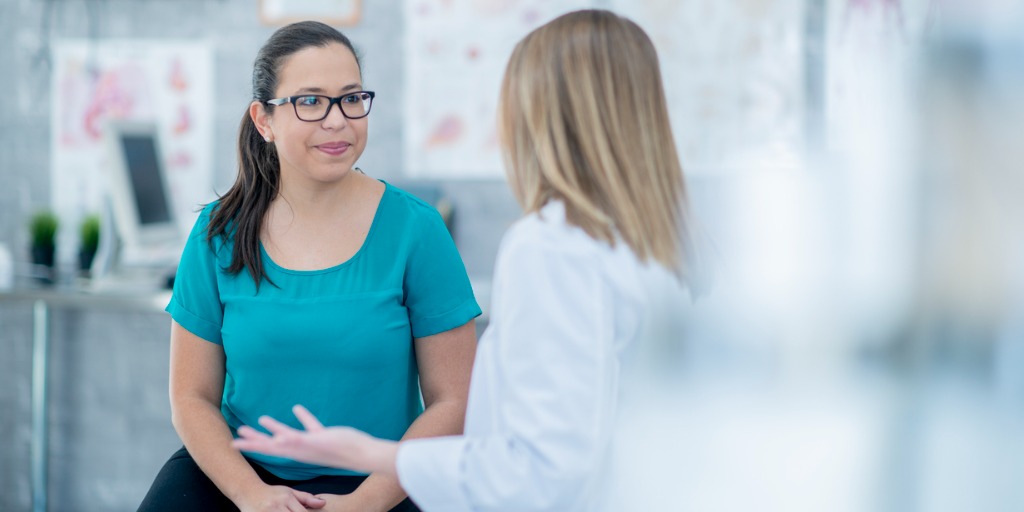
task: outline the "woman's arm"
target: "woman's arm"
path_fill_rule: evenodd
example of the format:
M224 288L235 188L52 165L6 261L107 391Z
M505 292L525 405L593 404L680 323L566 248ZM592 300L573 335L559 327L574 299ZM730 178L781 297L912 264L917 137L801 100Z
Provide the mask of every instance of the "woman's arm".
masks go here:
M402 438L407 439L461 434L463 430L470 379L477 341L475 321L471 320L462 326L430 336L416 339L415 350L419 371L421 388L425 407L424 411L412 424ZM373 473L348 497L359 506L351 510L389 510L407 497L394 474L392 454L390 469L386 463L387 457L378 450L375 454L375 460L384 461L382 468L375 467L365 468ZM373 446L386 450L395 443L381 442Z
M232 435L220 411L220 406L225 376L225 356L222 346L203 340L172 320L170 375L170 398L173 424L179 436L197 464L222 492L243 511L282 510L302 511L307 508L321 508L324 504L323 500L306 493L279 486L270 486L264 483L238 451L229 446Z
M614 415L618 365L615 346L616 318L626 310L627 303L616 300L611 281L606 278L604 248L549 230L511 231L503 245L496 268L493 309L487 351L474 378L485 378L494 392L487 412L499 427L475 436L413 440L400 445L395 466L404 489L426 510L469 511L544 511L579 510L597 489L593 487L605 461Z

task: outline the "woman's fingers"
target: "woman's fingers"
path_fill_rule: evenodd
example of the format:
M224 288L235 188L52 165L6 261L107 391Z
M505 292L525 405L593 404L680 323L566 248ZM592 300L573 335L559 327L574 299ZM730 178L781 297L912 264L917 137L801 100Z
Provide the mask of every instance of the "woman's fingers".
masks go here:
M232 441L233 446L243 451L259 451L263 452L276 451L275 447L285 441L293 438L300 432L268 416L263 416L258 419L259 423L271 433L267 434L246 425L240 426L237 430L239 437Z
M231 441L232 446L241 451L258 451L262 452L274 448L273 439L269 437L263 438L237 438Z
M237 429L237 433L239 434L240 438L252 440L270 439L270 436L251 427L243 425Z
M293 490L294 496L299 500L300 504L309 509L316 509L323 508L327 502L324 499L303 491Z
M301 444L305 432L291 427L269 416L261 416L258 420L259 424L267 430L269 434L260 431L248 426L240 426L237 430L239 437L232 441L232 445L236 448L243 451L253 451L276 455L286 455L299 444ZM315 416L300 404L293 407L293 411L307 432L323 430L323 426Z
M323 425L319 421L314 415L301 405L296 404L293 408L293 412L307 431L311 431L323 429Z
M272 435L278 435L288 433L295 431L296 430L280 422L269 416L262 416L258 419L258 423L269 431Z

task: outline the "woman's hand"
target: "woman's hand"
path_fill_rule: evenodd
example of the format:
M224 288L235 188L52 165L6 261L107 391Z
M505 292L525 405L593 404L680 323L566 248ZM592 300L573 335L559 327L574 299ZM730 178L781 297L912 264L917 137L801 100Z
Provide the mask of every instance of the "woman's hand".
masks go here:
M321 512L386 512L387 509L372 505L361 500L353 494L342 495L330 494L318 494L317 497L324 499L326 503Z
M240 450L288 458L303 462L347 469L367 473L382 472L394 476L397 442L378 439L358 430L348 427L334 427L326 428L310 412L300 405L295 405L292 410L306 430L297 430L267 416L260 417L258 422L272 434L268 435L244 425L238 429L239 438L233 440L233 445Z
M310 509L322 509L327 503L325 499L306 492L300 491L284 486L268 486L264 485L258 490L246 493L244 500L236 504L242 512L277 512L281 511L294 512L304 512Z

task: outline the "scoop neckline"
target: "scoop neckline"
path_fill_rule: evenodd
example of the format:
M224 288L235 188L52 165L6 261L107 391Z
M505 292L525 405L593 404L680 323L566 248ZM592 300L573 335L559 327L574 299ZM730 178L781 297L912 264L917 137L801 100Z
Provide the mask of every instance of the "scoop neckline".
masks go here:
M314 275L332 272L345 267L357 260L367 249L366 249L377 230L378 221L385 201L392 187L387 181L378 179L385 185L385 189L377 205L370 227L366 236L358 250L350 257L346 260L333 266L322 269L302 270L292 269L284 267L275 262L266 250L262 241L263 240L259 240L259 248L262 256L267 264L277 270L283 273L297 275Z

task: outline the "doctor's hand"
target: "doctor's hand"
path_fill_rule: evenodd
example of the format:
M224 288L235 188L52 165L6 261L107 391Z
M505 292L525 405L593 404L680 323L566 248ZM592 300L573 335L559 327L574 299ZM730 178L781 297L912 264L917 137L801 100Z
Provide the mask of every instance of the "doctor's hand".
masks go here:
M292 411L306 430L295 429L268 416L261 416L257 422L271 433L266 434L244 425L237 430L240 437L232 442L233 446L242 451L255 452L292 459L297 461L370 473L381 472L395 476L395 460L399 443L376 438L356 429L348 427L324 427L314 415L300 405L295 405Z

